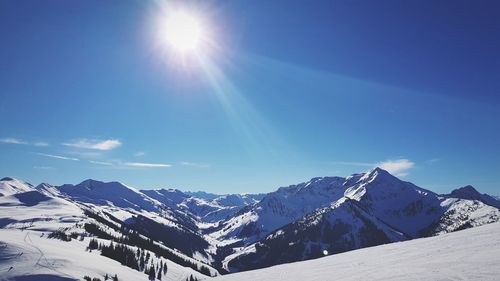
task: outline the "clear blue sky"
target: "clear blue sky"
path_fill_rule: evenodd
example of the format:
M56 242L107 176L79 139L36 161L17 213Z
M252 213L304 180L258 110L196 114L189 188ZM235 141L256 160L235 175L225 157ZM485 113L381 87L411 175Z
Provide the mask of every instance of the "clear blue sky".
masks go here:
M206 1L183 2L187 10L194 10L210 28L215 47L207 64L193 57L180 61L158 44L158 21L165 11L165 1L18 1L2 0L0 6L0 175L20 178L37 184L43 181L54 184L77 183L88 178L108 181L117 180L139 188L176 187L185 190L203 190L217 193L270 191L282 186L301 182L315 176L342 175L365 171L376 165L382 165L404 179L437 192L445 192L470 183L483 192L500 194L500 16L500 2L496 1Z

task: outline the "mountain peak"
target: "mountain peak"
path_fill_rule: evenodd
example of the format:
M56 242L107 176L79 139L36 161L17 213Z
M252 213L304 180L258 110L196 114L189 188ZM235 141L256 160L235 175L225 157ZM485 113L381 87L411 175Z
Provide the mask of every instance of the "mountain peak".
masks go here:
M465 186L454 190L468 191L471 192L480 193L471 185L467 185Z
M394 179L399 180L399 179L394 176L387 171L379 167L375 167L370 171L365 173L365 174L358 180L366 182L371 182L377 180L382 181L386 181L387 179L394 180Z
M1 181L13 181L16 179L9 177L5 177L0 180Z
M393 175L388 172L388 171L383 169L379 167L375 167L370 173L372 174L387 175L391 176Z
M464 199L468 199L479 200L481 199L481 195L473 186L469 185L453 190L450 195L454 197L456 197Z

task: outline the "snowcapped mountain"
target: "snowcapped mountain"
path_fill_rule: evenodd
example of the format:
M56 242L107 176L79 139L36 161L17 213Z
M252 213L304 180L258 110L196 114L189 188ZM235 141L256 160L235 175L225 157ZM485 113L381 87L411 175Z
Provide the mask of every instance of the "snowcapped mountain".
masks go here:
M31 191L33 191L33 186L30 184L20 180L8 177L7 177L0 179L0 196L7 196L20 193Z
M418 237L419 232L441 216L444 210L441 206L437 194L400 180L390 174L386 171L376 167L375 169L361 177L353 186L347 188L344 195L358 202L359 206L394 228L412 237Z
M219 221L233 215L242 208L249 205L257 203L265 194L234 194L218 195L210 193L200 192L185 192L175 189L158 189L156 190L141 190L141 192L176 210L181 210L188 212L194 216L198 217L201 221L210 223Z
M189 191L186 191L185 194L189 195L192 197L194 197L210 201L220 196L220 195L212 193L208 193L203 191L197 191L193 192Z
M220 240L231 239L235 242L226 249L227 255L221 263L224 269L231 271L246 270L318 257L324 251L336 253L371 246L450 232L499 220L499 209L474 200L460 199L452 200L398 179L380 168L376 168L367 173L353 175L347 178L315 178L308 182L280 189L270 194L251 208L220 225L215 237Z
M467 186L456 189L451 192L451 193L447 195L443 195L443 196L453 198L458 198L462 199L475 200L483 202L485 204L499 208L500 208L500 199L493 196L491 196L487 194L482 194L477 191L473 186L469 185L467 185Z
M449 198L441 202L441 204L446 210L444 214L438 220L434 222L426 229L422 231L421 236L432 236L456 231L481 225L499 221L500 219L500 210L477 200L469 200L457 198Z
M179 190L175 189L158 189L156 190L141 190L142 193L145 194L151 198L155 199L160 202L170 207L171 208L178 208L179 203L180 204L186 199L192 197L188 195Z
M220 240L227 240L242 241L246 245L259 240L263 238L272 231L284 225L299 219L318 208L324 207L341 198L344 191L343 185L345 179L338 177L325 177L323 178L314 178L309 181L296 185L280 188L276 191L268 194L259 202L248 208L243 209L233 217L219 224L217 231L212 234L213 237Z
M399 241L408 240L407 236L393 229L362 209L355 200L344 197L327 207L318 209L302 218L271 233L264 239L247 247L240 252L232 256L228 256L223 263L225 268L229 271L234 271L238 269L255 269L294 261L321 257L328 254L334 254L356 249Z
M8 252L0 252L0 262L18 269L9 271L8 276L14 278L28 274L27 269L41 250L45 259L72 262L79 259L117 260L123 264L119 268L106 261L102 261L103 268L68 269L49 263L35 273L41 276L70 276L74 279L81 279L84 271L96 275L114 272L133 280L145 279L151 272L162 275L164 262L174 270L160 280L182 280L216 275L220 272L234 272L305 260L372 246L443 234L494 222L500 220L499 201L489 195L481 194L469 186L441 195L401 180L378 167L368 172L344 177L318 177L302 183L280 188L268 194L235 194L219 195L202 192L183 192L176 189L138 190L118 182L102 182L90 179L75 185L52 186L46 183L35 186L17 179L7 178L0 179L0 238ZM28 253L26 260L20 265L11 253L17 251ZM56 248L66 246L72 250L59 253ZM148 262L143 261L146 254L150 256Z
M78 202L90 203L98 205L110 205L122 208L130 208L136 210L157 211L161 208L161 204L140 192L135 189L118 182L111 182L107 183L89 179L84 181L79 184L75 185L68 184L60 186L58 189L61 193Z

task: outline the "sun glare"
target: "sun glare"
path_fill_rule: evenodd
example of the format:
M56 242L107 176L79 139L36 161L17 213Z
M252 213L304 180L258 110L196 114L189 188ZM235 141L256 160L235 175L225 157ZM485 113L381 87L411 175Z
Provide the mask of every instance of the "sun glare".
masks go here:
M176 51L183 52L195 51L199 47L204 35L204 30L199 20L193 15L183 11L176 11L167 17L164 28L164 34L166 42Z

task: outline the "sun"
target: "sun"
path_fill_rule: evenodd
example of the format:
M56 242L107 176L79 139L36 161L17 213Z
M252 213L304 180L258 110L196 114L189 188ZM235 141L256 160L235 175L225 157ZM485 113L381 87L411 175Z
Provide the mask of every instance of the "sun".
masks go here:
M200 21L196 16L185 11L176 11L168 15L164 24L164 31L163 36L168 45L177 51L183 53L196 51L198 49L205 34L203 27Z

